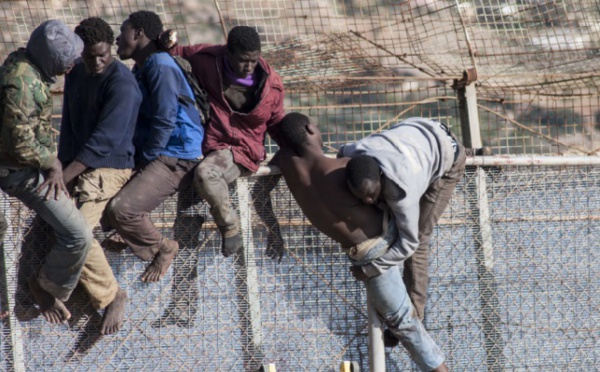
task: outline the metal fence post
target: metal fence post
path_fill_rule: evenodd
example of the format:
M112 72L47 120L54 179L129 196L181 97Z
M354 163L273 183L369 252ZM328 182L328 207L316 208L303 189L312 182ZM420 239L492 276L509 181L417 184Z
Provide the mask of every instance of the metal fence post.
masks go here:
M504 369L503 342L499 328L500 320L497 310L498 306L497 285L493 270L494 261L493 250L492 231L487 193L486 170L482 167L476 167L476 173L475 198L469 198L472 216L476 222L474 226L475 234L476 255L478 270L478 281L480 294L482 330L485 339L486 363L489 371L499 371ZM479 148L483 146L480 131L475 84L477 77L475 69L471 69L463 72L463 78L454 82L453 88L457 91L463 143L464 147Z
M0 269L3 274L1 277L0 290L2 290L2 301L8 305L8 311L11 313L8 318L8 323L10 334L11 360L5 360L6 364L12 362L12 369L16 372L25 371L25 365L22 333L20 324L15 315L12 314L16 304L15 301L16 295L18 259L20 250L19 244L22 240L22 229L13 227L13 221L20 221L19 211L8 203L7 197L3 195L1 199L4 205L10 206L2 209L6 212L6 217L8 225L7 233L2 251L2 256L0 257L2 268Z
M383 327L377 315L376 310L369 292L368 287L367 288L367 298L368 318L369 362L370 372L385 372L386 368L385 349L383 339Z
M249 183L247 177L241 177L236 180L236 191L238 198L238 207L240 215L240 226L242 233L244 248L238 256L236 263L236 282L238 297L238 303L240 308L243 338L245 346L244 348L247 359L246 369L256 370L260 368L264 354L262 347L263 336L262 331L261 309L258 277L256 265L255 251L251 218L251 201L249 195Z

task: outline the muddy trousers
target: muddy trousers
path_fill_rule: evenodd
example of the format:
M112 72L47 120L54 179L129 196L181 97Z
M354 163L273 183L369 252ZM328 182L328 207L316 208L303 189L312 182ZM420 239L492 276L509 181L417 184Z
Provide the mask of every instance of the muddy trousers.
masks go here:
M210 205L210 212L214 219L221 233L227 236L233 236L239 232L239 219L236 210L232 207L230 202L228 185L235 181L238 177L250 175L252 173L244 167L234 162L233 153L228 149L222 149L210 153L203 159L195 170L194 179L194 183L199 195Z
M113 198L108 205L106 216L111 224L131 249L134 254L143 260L150 260L156 255L164 242L165 238L152 222L149 217L150 213L169 197L173 196L176 192L189 187L192 181L192 173L197 164L197 160L187 160L174 158L161 155L138 172Z
M459 181L463 178L464 174L466 158L464 147L459 144L458 154L450 170L443 175L440 179L430 185L420 200L419 233L418 231L419 246L412 256L404 262L404 270L403 279L410 297L416 309L419 319L423 320L427 296L427 290L429 279L429 262L430 242L431 236L441 216L447 207L454 193L455 188Z
M88 226L92 229L99 223L106 206L110 200L127 182L131 175L131 169L120 169L101 168L84 171L77 179L76 184L72 193L77 203L78 208L87 222ZM94 238L81 273L80 282L88 294L92 305L98 309L102 309L109 305L115 298L119 288L118 284L104 252L98 241Z

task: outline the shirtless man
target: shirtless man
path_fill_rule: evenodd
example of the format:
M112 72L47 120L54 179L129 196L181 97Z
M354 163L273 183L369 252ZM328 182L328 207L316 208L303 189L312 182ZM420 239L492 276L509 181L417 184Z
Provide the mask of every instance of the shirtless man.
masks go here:
M281 132L282 148L276 154L270 163L279 167L290 191L306 216L315 227L334 240L340 243L355 268L366 264L384 254L388 247L394 243L397 233L393 219L388 219L381 210L372 205L365 205L350 192L347 185L345 171L349 158L327 158L322 151L323 145L320 130L305 116L298 113L290 113L281 121ZM373 302L379 316L395 336L400 339L415 362L425 371L448 371L442 352L429 335L418 318L403 282L400 266L366 280L365 284L373 298ZM268 183L272 185L264 190L269 193L277 183Z

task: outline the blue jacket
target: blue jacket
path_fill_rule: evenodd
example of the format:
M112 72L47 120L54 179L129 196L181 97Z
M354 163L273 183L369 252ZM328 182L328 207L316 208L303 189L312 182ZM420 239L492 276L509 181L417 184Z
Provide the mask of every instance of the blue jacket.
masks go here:
M204 133L199 113L193 103L188 103L179 96L185 95L193 100L193 94L183 74L171 56L164 52L158 52L149 56L141 69L134 65L133 71L142 93L143 100L140 109L134 141L136 148L136 165L143 166L161 155L187 160L198 159L203 155L201 149Z
M137 83L129 68L115 59L101 75L91 75L86 72L84 63L79 61L65 79L65 87L62 120L60 132L58 158L65 164L77 160L91 168L106 168L125 169L134 167L134 157L135 149L132 141L137 121L139 107L142 100L142 96Z

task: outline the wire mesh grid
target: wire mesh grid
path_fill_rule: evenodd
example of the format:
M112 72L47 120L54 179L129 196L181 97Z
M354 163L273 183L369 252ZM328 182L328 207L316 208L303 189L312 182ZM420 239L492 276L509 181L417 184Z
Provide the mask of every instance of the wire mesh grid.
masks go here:
M281 75L286 89L286 108L317 115L325 126L332 125L332 131L339 131L338 117L344 120L344 137L359 138L391 119L398 120L411 115L434 116L426 113L433 100L453 100L456 96L451 86L468 68L477 71L476 85L480 111L483 143L501 154L597 154L600 149L600 112L598 108L598 74L596 64L599 43L600 15L597 4L589 0L569 2L559 0L543 1L491 0L477 1L451 0L371 1L247 0L178 2L174 1L150 2L144 1L104 2L79 0L68 2L55 0L1 2L0 58L26 43L29 34L36 25L49 18L60 18L73 27L82 19L89 16L100 16L107 20L118 35L118 27L130 12L146 8L158 12L166 27L178 29L181 43L223 42L226 31L234 25L250 25L257 28L263 41L263 55ZM408 102L424 109L404 112ZM334 138L329 145L334 148L339 144ZM58 94L62 91L60 83L54 86ZM440 112L440 117L457 115Z
M129 297L123 330L113 336L99 336L101 313L91 307L83 290L76 291L67 304L73 316L68 325L52 326L41 319L29 297L25 277L38 267L51 241L51 232L20 203L3 197L2 206L9 220L9 233L5 239L2 308L11 311L10 321L1 322L1 370L17 369L20 363L25 370L256 370L264 363L274 363L279 370L335 370L342 360L355 360L368 371L366 299L364 289L349 275L348 262L338 246L313 228L296 205L281 179L271 196L285 243L285 255L281 262L267 258L268 231L251 206L260 207L265 201L251 199L261 185L255 177L243 181L244 190L232 186L231 195L250 228L245 230L246 245L244 254L226 259L220 255L220 238L205 204L190 190L165 202L151 217L166 235L177 238L182 248L165 278L158 284L143 284L139 278L146 265L128 250L106 252L118 281ZM430 281L425 326L442 347L451 370L584 370L600 364L599 264L600 200L596 197L600 183L600 168L588 167L553 167L469 168L434 234L430 264ZM478 195L482 177L489 208L492 250L483 257L481 205ZM417 370L403 348L385 350L388 370ZM96 228L95 237L101 241L111 235ZM251 195L246 206L240 204L242 193Z
M159 13L166 25L180 31L181 42L224 42L224 30L239 24L255 26L263 39L263 54L281 75L286 87L286 110L307 113L319 123L328 150L381 129L407 116L428 116L447 123L460 134L456 100L451 85L468 68L478 69L477 90L483 142L500 154L598 154L600 126L597 64L600 12L595 1L440 0L378 1L244 0L218 1L0 1L0 58L26 43L32 29L47 18L60 18L73 27L86 16L103 16L116 32L128 13L145 8ZM279 264L264 255L268 235L264 225L251 211L245 238L255 248L232 260L220 257L220 237L204 204L189 193L165 203L152 216L165 234L176 237L183 247L163 282L149 286L138 281L145 265L126 250L106 253L118 280L129 296L124 330L112 337L99 337L100 314L89 306L85 293L77 292L68 306L75 316L68 326L50 326L37 317L22 281L31 263L38 265L51 236L31 213L14 200L2 199L2 210L9 211L10 229L4 247L2 307L14 313L1 326L0 370L250 370L266 361L275 363L279 370L335 370L341 360L356 360L367 369L366 305L363 289L348 275L347 262L337 246L310 226L281 182L273 194L287 249L285 259ZM598 242L600 205L597 197L600 178L597 167L485 169L494 244L492 268L478 247L482 244L476 189L481 176L469 169L434 237L429 299L425 324L446 354L452 370L588 370L600 365ZM402 349L386 352L389 370L415 369ZM55 120L60 121L60 83L56 85ZM233 200L250 191L257 180L251 178L244 192L232 190ZM96 229L98 240L108 235Z

